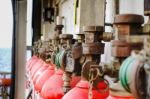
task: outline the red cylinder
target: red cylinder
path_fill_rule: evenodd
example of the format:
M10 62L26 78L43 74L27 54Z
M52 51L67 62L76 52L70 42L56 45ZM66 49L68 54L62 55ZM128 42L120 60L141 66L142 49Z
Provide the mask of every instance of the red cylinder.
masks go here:
M42 88L44 84L54 73L54 66L52 66L50 65L47 70L44 71L38 78L35 83L35 89L36 91L41 92Z
M33 56L29 61L29 63L27 60L26 67L27 71L29 71L35 63L39 61L39 58L37 56Z
M40 59L36 56L35 55L33 56L27 61L26 66L26 88L30 87L30 79L29 81L30 70Z
M42 67L34 74L33 79L33 83L35 86L36 81L41 74L47 69L48 69L48 68L50 64L44 63Z
M34 75L38 70L39 69L43 66L45 62L41 59L33 66L32 67L31 72L31 76L30 74L31 78L33 78Z
M33 55L35 56L32 56L28 61L27 59L26 66L28 68L34 59L37 59L37 56Z
M44 85L41 92L41 96L45 99L62 99L60 98L64 95L63 92L62 88L63 84L63 78L62 80L63 72L63 71L59 69L59 70L55 72L55 73L52 77L48 79L46 83Z
M89 82L87 81L82 80L75 86L77 87L75 87L68 92L68 93L64 95L62 99L88 99L89 84ZM106 99L108 97L109 93L109 91L103 92L104 93L99 93L98 91L93 88L92 90L93 98L91 99ZM101 82L98 87L100 90L104 90L102 89L107 87L107 85L103 82L104 83Z
M58 70L52 77L48 79L48 80L44 85L41 92L41 96L45 99L61 99L63 96L64 95L63 91L62 87L63 89L63 71L62 70ZM71 85L72 88L75 87L76 84L80 81L80 77L78 76L72 76Z
M39 58L33 62L32 63L29 69L30 72L34 67L42 62L42 59Z
M81 76L77 76L73 75L72 78L71 82L70 83L71 88L74 88L79 81L81 80Z

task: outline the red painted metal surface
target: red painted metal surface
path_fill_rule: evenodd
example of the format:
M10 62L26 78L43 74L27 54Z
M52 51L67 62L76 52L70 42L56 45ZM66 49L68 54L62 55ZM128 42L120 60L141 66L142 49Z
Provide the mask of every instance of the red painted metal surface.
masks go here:
M34 74L32 81L33 79L33 81L34 86L39 76L47 69L48 69L49 65L50 64L44 63L42 67L35 73L35 76Z
M38 57L34 55L34 56L31 57L26 63L26 67L29 67L33 60L38 58Z
M72 79L70 83L72 89L73 88L74 88L79 81L81 80L81 76L74 76L73 74Z
M38 78L35 83L35 90L39 92L41 92L42 88L44 84L54 73L54 66L50 65L49 66L42 74L41 72L41 74Z
M64 95L62 99L88 99L89 84L88 81L84 81L82 80L75 86L77 87L75 87L68 92L68 93ZM109 91L103 92L101 93L96 90L94 88L92 89L93 97L92 99L106 99L108 97L109 93ZM104 83L100 83L98 87L100 91L101 90L102 90L106 88L108 86Z
M26 69L28 72L37 61L38 63L39 58L36 56L31 57L27 62L26 65Z
M42 66L43 66L45 62L41 59L35 64L34 63L34 67L33 65L32 68L30 72L30 75L32 79L34 75Z
M41 92L41 96L45 99L62 99L63 95L64 95L63 90L63 71L61 70L57 70L59 71L55 71L57 72L50 78L48 80L44 85ZM72 88L75 87L76 84L80 81L80 77L78 76L72 76L71 86Z
M38 57L34 55L34 56L31 57L26 63L26 88L30 87L30 80L29 79L30 75L30 71L33 66L41 59L39 58Z
M38 58L38 59L32 62L33 63L29 65L31 65L29 69L30 73L31 72L33 68L37 65L41 63L42 59Z
M56 71L54 75L50 78L49 78L45 84L44 85L41 92L41 96L45 99L62 99L60 98L64 95L63 92L62 88L63 84L63 80L62 78L63 74L63 71L61 70L57 70L59 71Z

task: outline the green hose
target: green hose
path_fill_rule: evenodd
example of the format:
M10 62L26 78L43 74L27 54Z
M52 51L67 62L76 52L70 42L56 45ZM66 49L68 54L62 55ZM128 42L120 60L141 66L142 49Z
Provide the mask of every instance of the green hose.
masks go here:
M65 52L65 50L61 51L56 55L55 61L55 65L56 63L57 68L60 68L62 63L62 59Z
M60 51L56 56L55 59L55 63L58 69L59 67L60 69L59 57L61 53Z
M62 59L65 52L65 50L63 50L60 55L59 57L59 61L60 67L62 64L63 59L62 61Z
M129 92L130 92L130 89L128 83L129 85L129 79L130 73L129 75L132 65L132 64L135 59L133 57L129 57L122 63L119 73L119 78L123 87Z

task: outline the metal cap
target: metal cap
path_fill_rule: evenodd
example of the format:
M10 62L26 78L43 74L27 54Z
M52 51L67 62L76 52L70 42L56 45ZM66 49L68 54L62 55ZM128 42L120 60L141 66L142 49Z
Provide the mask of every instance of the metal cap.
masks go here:
M94 32L98 31L99 32L103 32L104 30L103 26L83 26L83 31L86 32Z
M76 40L83 40L85 37L85 35L83 34L76 34L75 37Z
M142 15L132 14L118 14L120 15L116 15L114 20L114 24L143 24L144 22L144 17Z
M60 34L59 38L62 39L72 39L73 37L73 35L71 34Z

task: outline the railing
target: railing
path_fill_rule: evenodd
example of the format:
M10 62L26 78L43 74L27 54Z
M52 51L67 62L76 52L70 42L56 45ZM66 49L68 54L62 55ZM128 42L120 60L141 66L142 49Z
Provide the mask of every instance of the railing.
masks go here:
M11 73L9 72L0 72L0 96L1 98L0 99L9 99L9 97L10 93L9 93L11 82Z

